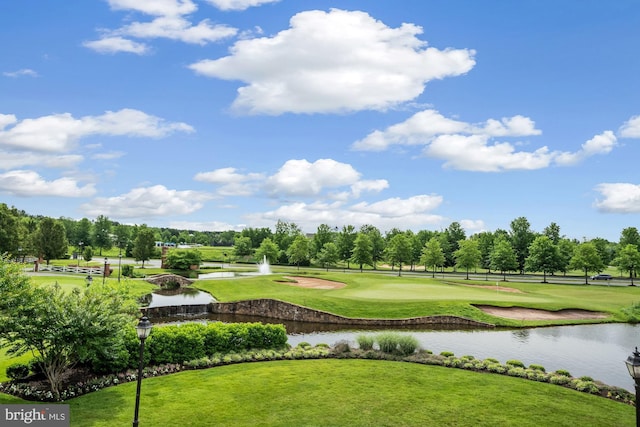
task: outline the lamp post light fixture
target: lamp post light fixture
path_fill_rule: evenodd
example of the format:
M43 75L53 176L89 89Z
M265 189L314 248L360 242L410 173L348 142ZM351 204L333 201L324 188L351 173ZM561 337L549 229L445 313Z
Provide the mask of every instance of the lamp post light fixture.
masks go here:
M634 379L635 385L635 393L636 399L635 403L636 411L636 427L640 427L640 409L639 405L640 403L639 399L640 389L640 352L638 352L638 347L636 347L634 352L629 356L625 362L630 375Z
M137 381L137 386L134 418L133 423L133 427L137 427L138 425L139 404L140 398L141 384L143 373L143 362L144 344L146 339L149 335L152 328L152 324L146 316L143 316L136 327L137 334L140 341L139 358L139 363Z
M86 281L87 288L88 287L92 284L93 279L91 275L90 274L86 277L85 281Z
M106 256L104 260L103 277L103 285L105 284L107 269L108 259Z

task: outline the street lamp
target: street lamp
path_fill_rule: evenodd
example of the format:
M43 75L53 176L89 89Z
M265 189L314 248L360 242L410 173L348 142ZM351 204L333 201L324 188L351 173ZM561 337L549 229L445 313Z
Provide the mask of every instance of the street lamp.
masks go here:
M85 278L87 287L89 287L92 283L93 279L91 275L90 274Z
M138 427L138 419L139 407L141 384L143 372L143 361L144 343L146 339L149 335L152 329L152 325L148 318L145 316L140 319L136 329L137 334L140 341L139 358L139 362L137 382L137 386L135 407L135 411L133 423L133 427Z
M121 271L122 252L122 251L121 247L120 249L119 254L118 272L118 283L120 283Z
M626 363L629 373L634 380L635 384L635 390L636 400L635 404L636 410L636 427L640 427L640 409L639 405L640 383L640 354L637 347L636 347L634 352L627 358Z
M106 256L104 260L103 277L103 286L105 283L107 269L108 259Z

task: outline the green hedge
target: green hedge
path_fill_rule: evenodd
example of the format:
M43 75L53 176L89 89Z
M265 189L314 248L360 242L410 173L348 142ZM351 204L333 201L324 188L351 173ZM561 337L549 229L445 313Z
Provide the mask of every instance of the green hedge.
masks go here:
M241 352L252 349L276 349L283 348L287 342L286 330L283 325L279 325L255 323L230 323L214 322L205 324L193 323L177 325L154 327L148 340L145 351L148 355L150 364L178 363L210 356L217 353Z

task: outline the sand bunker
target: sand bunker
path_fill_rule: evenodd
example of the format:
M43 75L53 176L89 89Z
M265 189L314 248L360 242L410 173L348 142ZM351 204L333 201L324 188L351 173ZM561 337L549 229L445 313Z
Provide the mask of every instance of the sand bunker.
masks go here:
M608 317L609 314L577 309L568 309L556 311L551 311L518 307L509 307L511 308L488 306L476 305L476 307L489 314L500 317L517 320L570 320L593 319L603 319Z
M338 282L321 279L305 277L297 277L290 276L285 278L292 281L290 282L280 282L288 285L307 288L320 289L337 289L345 287L347 285L344 283Z

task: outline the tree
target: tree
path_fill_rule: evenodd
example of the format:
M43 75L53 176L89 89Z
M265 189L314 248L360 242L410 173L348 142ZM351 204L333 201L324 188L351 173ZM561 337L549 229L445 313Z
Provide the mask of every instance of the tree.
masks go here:
M310 242L308 238L301 234L296 236L287 251L287 256L290 263L296 264L299 270L300 263L308 262L310 255Z
M362 273L364 264L369 265L373 264L372 254L372 250L373 246L368 234L358 233L354 243L354 247L352 252L351 261L360 266L360 270Z
M481 253L479 249L477 240L461 240L459 243L459 249L455 251L454 255L456 262L456 267L466 269L466 279L469 280L469 271L471 268L475 268L479 265L481 257Z
M427 242L423 248L420 259L420 263L425 264L425 271L427 268L427 266L433 266L433 277L435 278L436 267L444 265L445 257L437 237L433 237Z
M517 256L511 244L505 235L500 234L494 239L493 249L490 256L490 264L493 269L497 271L501 271L503 275L503 281L506 281L506 271L516 270L518 267Z
M534 234L530 229L530 224L525 217L520 217L513 220L510 225L511 227L510 236L511 240L511 244L516 254L520 274L524 274L525 266L525 261L529 254L529 247L535 238Z
M613 261L613 265L618 266L621 270L629 272L629 276L631 280L631 286L635 286L634 283L634 277L637 269L640 265L640 253L637 246L632 244L628 244L618 251L618 255Z
M320 252L326 243L333 242L335 233L329 225L325 224L320 224L317 228L315 235L313 236L312 255L313 256Z
M543 234L551 239L552 242L557 245L559 242L561 237L560 234L560 227L554 222L553 222L543 230Z
M234 243L234 247L233 250L236 257L248 256L252 254L251 240L248 236L236 236Z
M411 258L411 243L408 237L404 234L396 234L391 239L386 249L388 261L395 265L396 263L399 267L398 276L401 276L402 267L403 263L408 263Z
M144 268L144 262L152 258L155 247L155 236L153 231L144 224L138 228L132 252L133 257L137 261L142 261L142 268Z
M452 222L449 226L444 232L444 234L448 242L448 246L443 248L445 252L446 261L445 266L454 266L456 262L454 253L458 250L459 246L459 242L464 241L466 237L464 230L459 222Z
M378 261L382 259L384 255L385 243L384 239L379 229L372 225L367 224L360 227L360 233L366 234L369 238L372 244L372 266L375 271L376 269L376 265Z
M578 245L575 249L570 262L570 268L575 269L583 270L585 274L585 284L588 284L588 272L599 272L603 270L605 266L594 244L590 242L586 242Z
M276 229L273 240L279 248L279 260L282 262L286 262L288 257L287 254L288 249L291 244L298 235L302 235L301 229L294 223L289 223L279 220L277 220Z
M114 234L116 247L121 251L118 252L122 253L122 250L126 250L127 245L130 239L130 226L125 225L121 224L117 224L114 229Z
M564 273L566 275L574 250L578 243L565 238L561 238L557 244L559 255L558 264L556 267L557 271Z
M77 241L73 242L72 243L78 246L82 249L82 247L92 245L91 235L92 225L91 221L86 218L82 218L78 223L76 227L76 237Z
M124 349L125 331L130 326L134 315L138 310L135 303L120 291L107 286L93 287L82 290L76 288L69 292L64 293L57 284L53 286L34 286L23 275L18 265L10 265L4 259L0 259L0 292L3 296L0 306L0 337L8 348L8 354L17 356L29 352L33 353L50 384L52 395L56 400L60 400L60 389L64 373L77 364L90 362L113 363L113 355Z
M13 255L17 255L19 247L19 227L20 221L18 217L13 214L6 204L0 202L0 254L8 253Z
M316 258L317 262L328 270L329 266L334 266L340 258L339 255L338 249L336 244L332 242L329 242L324 244L321 250L316 254Z
M278 261L279 255L279 249L276 243L272 241L272 239L266 236L265 240L264 238L255 252L255 257L260 260L266 258L269 263L272 264Z
M636 247L640 247L640 234L636 227L628 227L622 230L619 242L619 247L623 248L629 244L635 245Z
M548 236L542 235L535 238L529 249L529 255L526 259L525 266L528 271L543 271L543 283L547 283L546 276L547 273L556 271L559 261L560 256L558 248Z
M55 259L67 258L68 244L63 224L60 222L51 218L45 217L40 222L36 234L36 247L38 252L47 263L48 265L50 260Z
M340 255L340 259L347 263L347 269L349 268L349 264L354 246L357 234L353 225L348 225L343 227L337 237L337 245Z
M478 246L481 253L481 257L480 266L485 269L491 272L491 253L493 249L494 239L494 234L490 232L483 232L473 235L471 238L478 241Z
M102 256L102 250L109 250L113 245L113 241L111 237L111 221L105 215L101 215L96 218L94 225L93 242L93 246L99 248L99 256Z
M179 249L176 249L168 251L166 259L166 264L167 268L171 269L184 270L182 271L189 270L193 266L199 266L202 262L202 257L201 252L196 249L183 250Z
M82 253L82 257L86 264L87 262L87 264L92 260L93 256L93 250L91 246L85 246Z

